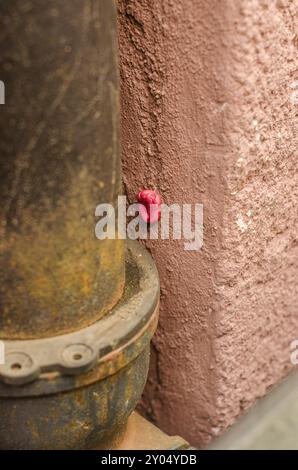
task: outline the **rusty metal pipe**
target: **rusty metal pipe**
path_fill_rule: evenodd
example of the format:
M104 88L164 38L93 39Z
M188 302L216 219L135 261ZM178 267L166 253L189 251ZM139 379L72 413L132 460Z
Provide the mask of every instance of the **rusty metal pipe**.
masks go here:
M44 337L80 329L100 319L121 297L124 284L124 240L97 240L94 234L94 212L96 205L102 202L113 203L120 191L121 183L119 137L119 95L115 6L111 0L62 2L58 0L3 0L0 4L0 62L1 78L5 84L6 102L1 108L0 121L1 134L0 147L0 339L22 339Z
M0 3L1 80L5 83L5 105L1 107L0 172L0 337L5 347L5 363L0 365L0 449L40 449L111 448L123 441L128 418L138 402L145 384L148 370L150 340L156 328L158 315L159 283L156 269L149 255L137 242L125 248L124 239L97 240L95 236L95 208L100 203L115 203L121 187L119 132L119 91L115 1L107 0L61 2L57 0L5 0Z

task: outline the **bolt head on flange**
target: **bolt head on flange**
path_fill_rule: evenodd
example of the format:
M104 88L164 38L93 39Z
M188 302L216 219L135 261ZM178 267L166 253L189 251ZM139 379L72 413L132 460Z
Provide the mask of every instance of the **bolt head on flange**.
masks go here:
M84 448L111 448L111 436L119 438L124 428L127 419L139 400L146 382L149 360L149 344L157 325L159 293L159 284L157 271L148 252L138 242L129 242L126 263L126 285L123 298L108 315L89 327L71 334L42 339L6 342L7 358L5 365L0 365L0 449L61 449Z

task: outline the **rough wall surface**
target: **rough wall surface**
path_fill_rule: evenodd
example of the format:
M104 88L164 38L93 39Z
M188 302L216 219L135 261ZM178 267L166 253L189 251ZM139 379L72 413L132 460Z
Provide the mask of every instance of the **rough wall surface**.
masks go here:
M295 98L298 34L295 28L298 1L248 0L161 0L118 0L121 78L122 82L122 125L124 184L130 200L134 202L138 191L142 187L156 188L167 203L204 203L204 246L199 252L184 252L183 241L169 240L148 241L147 245L156 260L161 278L161 320L152 351L152 367L143 403L143 411L166 431L183 435L196 445L208 442L215 435L219 434L272 385L286 375L290 368L289 344L297 335L298 324L297 163L297 106Z

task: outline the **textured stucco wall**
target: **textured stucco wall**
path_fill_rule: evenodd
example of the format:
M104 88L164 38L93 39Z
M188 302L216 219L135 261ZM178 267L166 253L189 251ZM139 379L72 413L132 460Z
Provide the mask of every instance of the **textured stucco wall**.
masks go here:
M118 0L120 57L122 88L122 129L124 184L129 197L133 202L140 187L156 188L167 203L204 203L204 247L198 252L183 251L183 242L170 240L149 241L147 245L156 260L161 278L161 315L159 329L154 341L150 376L143 403L143 411L166 431L182 435L198 446L221 432L273 384L282 378L290 369L289 343L298 336L297 151L297 104L291 102L292 84L297 78L297 59L298 33L295 29L298 1L248 0Z

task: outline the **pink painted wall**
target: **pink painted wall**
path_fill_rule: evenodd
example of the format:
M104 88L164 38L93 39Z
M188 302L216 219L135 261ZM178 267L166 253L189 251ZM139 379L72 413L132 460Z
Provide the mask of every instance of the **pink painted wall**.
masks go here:
M298 336L298 270L297 209L298 199L297 152L297 111L291 84L297 79L297 2L288 0L118 0L122 95L123 165L125 189L133 202L140 187L156 188L167 203L204 203L204 248L197 252L184 252L183 242L172 240L149 241L147 245L156 261L161 279L161 315L159 329L153 343L150 375L142 406L142 411L167 432L180 434L196 445L201 445L220 433L258 398L290 371L290 342Z

